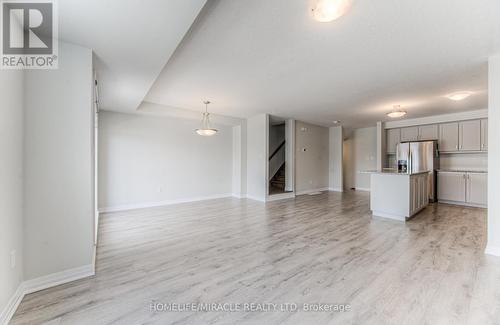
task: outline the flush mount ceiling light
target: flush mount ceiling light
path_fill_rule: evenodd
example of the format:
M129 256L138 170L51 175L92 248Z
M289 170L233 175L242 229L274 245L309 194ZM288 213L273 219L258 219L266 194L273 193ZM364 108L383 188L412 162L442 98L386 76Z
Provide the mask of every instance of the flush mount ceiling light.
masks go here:
M210 123L208 109L208 105L211 103L208 101L204 101L205 107L205 112L203 113L202 124L201 128L195 130L198 135L203 136L211 136L215 135L218 131L217 129L211 127Z
M406 111L402 110L400 105L394 105L393 107L393 111L392 111L389 113L387 113L387 116L391 118L400 118L406 115L407 113Z
M339 120L335 120L331 122L334 124L339 124L342 122Z
M469 91L460 91L462 92L457 92L447 95L446 97L451 100L456 101L460 101L465 99L472 95L473 93Z
M312 12L314 19L320 22L330 22L337 19L345 14L349 9L353 0L315 0L312 7Z

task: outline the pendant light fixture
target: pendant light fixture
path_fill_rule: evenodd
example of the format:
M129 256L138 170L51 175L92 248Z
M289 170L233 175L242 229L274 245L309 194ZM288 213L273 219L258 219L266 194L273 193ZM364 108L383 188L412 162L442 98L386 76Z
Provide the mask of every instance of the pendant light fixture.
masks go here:
M205 107L205 112L203 113L202 124L201 128L199 128L195 130L198 135L203 136L211 136L215 135L218 131L217 129L213 128L211 128L209 117L208 108L209 103L210 105L210 101L204 101Z
M393 111L392 111L386 115L391 118L400 118L406 115L407 113L407 112L401 109L401 105L394 105L393 107Z

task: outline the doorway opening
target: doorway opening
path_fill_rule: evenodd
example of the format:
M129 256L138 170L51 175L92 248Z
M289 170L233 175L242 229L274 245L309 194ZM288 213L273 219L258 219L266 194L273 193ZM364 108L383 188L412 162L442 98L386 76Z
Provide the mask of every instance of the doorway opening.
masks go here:
M293 159L294 121L274 116L269 116L268 159L268 194L269 196L293 192L293 170L294 172Z

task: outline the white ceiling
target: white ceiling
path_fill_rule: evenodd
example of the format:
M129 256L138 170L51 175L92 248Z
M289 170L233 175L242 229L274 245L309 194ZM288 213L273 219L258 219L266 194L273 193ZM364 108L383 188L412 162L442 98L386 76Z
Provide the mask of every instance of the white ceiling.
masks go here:
M95 67L98 73L101 109L131 112L136 110L165 64L177 47L207 0L150 0L146 1L136 0L63 0L58 2L59 12L59 37L63 40L93 49L95 54Z
M496 0L386 0L382 1L354 0L353 7L347 15L332 23L318 23L310 17L308 0L263 0L241 1L227 0L209 1L196 22L161 73L146 97L146 101L171 107L203 111L203 100L210 99L213 103L209 109L218 114L240 117L247 117L266 112L285 117L292 117L317 124L330 125L332 120L341 120L344 125L353 127L366 126L383 119L393 104L401 104L409 113L409 118L460 111L473 110L487 107L487 59L491 54L500 52L500 1ZM162 23L157 14L159 8L167 13L162 1L154 1L137 30L145 33L153 31ZM478 93L463 102L450 101L442 96L458 90L470 90ZM159 43L165 41L159 35L144 35L157 44L147 53L172 48ZM139 60L132 65L138 74L146 66L151 73L158 66ZM113 91L123 94L135 90L135 79L129 80L124 90L118 87ZM185 19L179 19L181 26L194 16L195 9L184 13ZM119 48L129 43L125 34L115 45ZM169 55L162 53L148 53L164 60ZM197 9L202 1L192 1ZM101 25L95 32L105 28ZM108 37L103 43L112 41Z

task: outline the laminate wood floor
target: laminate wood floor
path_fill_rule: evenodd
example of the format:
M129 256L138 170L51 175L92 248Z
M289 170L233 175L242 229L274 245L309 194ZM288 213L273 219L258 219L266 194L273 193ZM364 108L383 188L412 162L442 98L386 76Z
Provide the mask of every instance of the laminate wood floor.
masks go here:
M345 193L327 193L265 204L249 200L224 199L108 214L101 217L96 276L31 294L24 299L10 324L284 324L500 324L500 259L483 255L486 237L486 210L437 204L430 206L406 224L370 217L368 193ZM160 312L151 310L152 301L162 304L177 303L272 303L291 308L296 304L298 311ZM351 310L344 312L305 312L303 303L348 304Z

